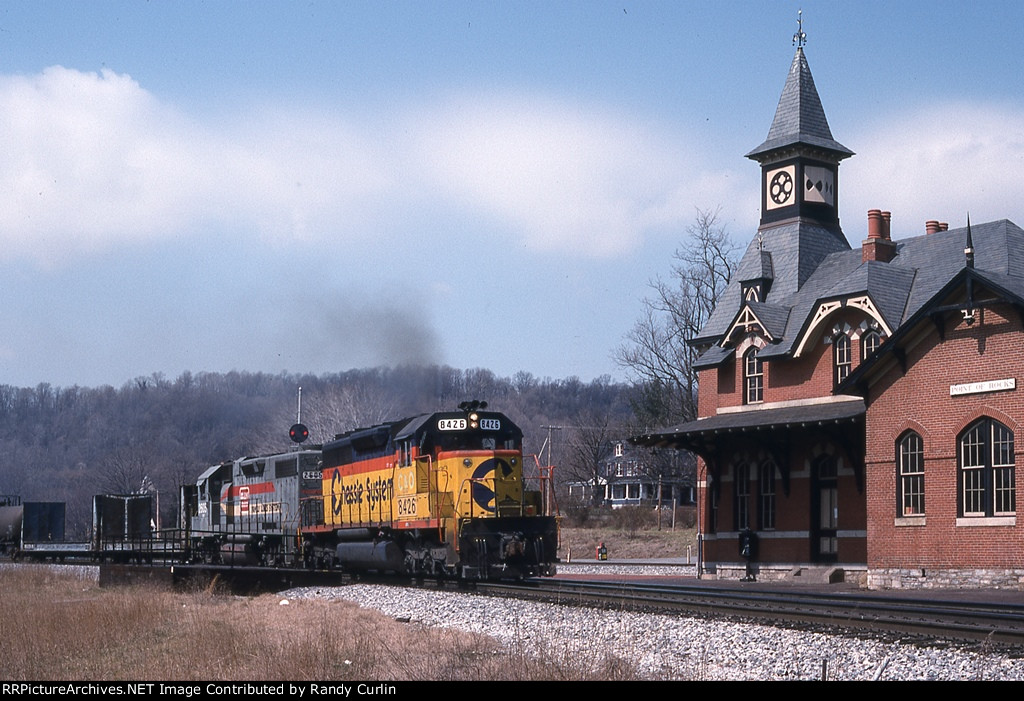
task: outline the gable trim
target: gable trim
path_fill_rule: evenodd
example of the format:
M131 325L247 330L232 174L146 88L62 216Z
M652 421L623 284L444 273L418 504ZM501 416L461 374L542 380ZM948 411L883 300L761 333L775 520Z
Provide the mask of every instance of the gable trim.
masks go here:
M793 354L794 359L800 356L808 346L818 330L834 312L846 308L854 308L860 310L876 322L887 337L891 336L893 332L877 308L870 296L865 294L857 297L819 302L808 326L801 335L797 346Z
M777 339L769 332L766 326L758 317L748 304L744 303L733 322L727 330L719 344L724 349L731 341L736 331L739 330L746 334L753 332L753 327L757 327L764 338L769 342L773 342Z

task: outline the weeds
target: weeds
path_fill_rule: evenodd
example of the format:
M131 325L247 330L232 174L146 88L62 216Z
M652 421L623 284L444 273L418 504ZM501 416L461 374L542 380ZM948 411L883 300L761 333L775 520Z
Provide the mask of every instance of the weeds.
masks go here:
M608 526L600 528L562 528L559 554L565 560L571 549L572 561L594 560L596 547L601 541L605 543L610 558L643 558L686 557L688 545L692 554L695 550L695 530L678 528L674 531L667 528L629 531Z
M292 601L283 606L280 596L269 594L249 598L218 594L216 585L180 593L151 586L101 588L94 582L36 567L0 568L0 637L4 642L4 654L0 656L0 678L7 680L303 680L336 681L606 679L637 679L635 667L576 641L562 647L536 646L524 636L509 647L483 635L400 623L348 602L316 600Z

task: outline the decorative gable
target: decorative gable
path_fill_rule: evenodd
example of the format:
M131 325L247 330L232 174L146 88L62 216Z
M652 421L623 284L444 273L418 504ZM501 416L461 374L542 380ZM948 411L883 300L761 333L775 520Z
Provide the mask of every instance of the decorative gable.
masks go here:
M767 342L776 343L784 332L789 315L789 308L766 304L752 300L747 300L742 306L721 340L719 346L723 348L735 344L737 338L752 334L758 335Z

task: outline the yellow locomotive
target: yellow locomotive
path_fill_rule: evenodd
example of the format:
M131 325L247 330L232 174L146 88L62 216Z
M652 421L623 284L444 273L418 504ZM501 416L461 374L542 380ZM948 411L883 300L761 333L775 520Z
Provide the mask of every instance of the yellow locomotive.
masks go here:
M558 537L556 517L542 514L541 492L528 489L525 483L521 430L502 413L487 412L485 402L466 402L455 412L437 412L348 432L323 445L321 470L322 494L303 505L302 552L309 565L358 570L393 571L413 575L454 575L469 579L554 575Z

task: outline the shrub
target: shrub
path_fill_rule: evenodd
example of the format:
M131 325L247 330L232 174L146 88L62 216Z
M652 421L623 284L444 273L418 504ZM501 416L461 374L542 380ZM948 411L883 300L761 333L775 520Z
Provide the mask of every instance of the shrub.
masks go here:
M651 507L635 506L628 506L613 510L613 526L631 533L644 529L656 527L657 523L657 516L655 511Z

